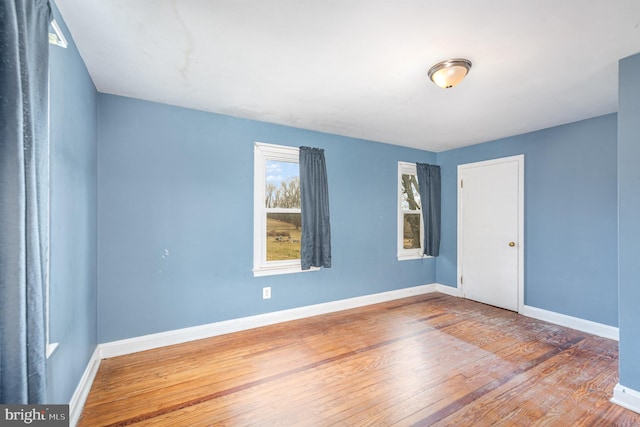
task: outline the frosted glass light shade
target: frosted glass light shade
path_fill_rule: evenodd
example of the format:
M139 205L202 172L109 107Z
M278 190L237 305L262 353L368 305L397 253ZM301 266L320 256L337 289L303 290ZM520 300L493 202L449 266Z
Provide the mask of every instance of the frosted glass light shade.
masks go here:
M472 64L469 60L463 59L450 59L452 60L443 61L431 67L428 72L428 75L431 81L438 86L444 88L450 88L455 86L461 82L469 72Z

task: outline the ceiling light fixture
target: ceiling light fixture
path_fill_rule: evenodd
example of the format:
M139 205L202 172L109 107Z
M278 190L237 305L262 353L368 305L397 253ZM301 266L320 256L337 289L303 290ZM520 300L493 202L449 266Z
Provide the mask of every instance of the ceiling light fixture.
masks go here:
M461 82L468 73L472 65L470 60L458 58L456 59L451 59L440 62L431 67L428 72L428 76L433 83L442 88L450 88L455 86Z

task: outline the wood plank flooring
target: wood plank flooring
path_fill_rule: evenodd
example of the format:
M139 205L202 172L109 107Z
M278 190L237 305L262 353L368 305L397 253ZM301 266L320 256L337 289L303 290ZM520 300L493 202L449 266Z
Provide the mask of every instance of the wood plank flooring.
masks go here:
M618 378L617 342L546 323L472 301L433 293L134 354L103 360L86 403L79 426L93 426L433 426L640 426L640 415L608 402Z

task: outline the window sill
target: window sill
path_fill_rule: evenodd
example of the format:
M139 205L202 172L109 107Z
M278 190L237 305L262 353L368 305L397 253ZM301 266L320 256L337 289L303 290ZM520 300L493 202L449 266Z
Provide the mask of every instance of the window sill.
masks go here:
M46 349L46 358L48 359L54 352L58 347L59 343L48 343Z
M284 267L280 266L276 267L267 267L257 268L253 270L254 277L268 276L285 274L298 273L303 273L321 270L317 267L312 267L308 270L302 270L300 266L288 266Z
M433 258L432 256L428 256L413 254L399 254L397 257L398 261L414 260L423 259Z

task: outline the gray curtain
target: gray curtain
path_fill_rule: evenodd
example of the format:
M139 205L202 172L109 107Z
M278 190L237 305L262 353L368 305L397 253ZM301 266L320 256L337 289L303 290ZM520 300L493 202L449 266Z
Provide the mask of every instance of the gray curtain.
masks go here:
M308 270L311 266L331 268L331 240L328 187L324 149L305 147L300 147L299 154L302 222L301 249L301 260L302 270Z
M48 190L49 186L48 153L48 29L51 19L51 10L48 0L1 0L0 5L0 404L36 404L45 402L46 382L46 340L45 297L48 266Z
M429 256L439 256L441 228L441 185L440 166L421 163L416 163L419 192L423 211L424 241L423 243L424 255Z

